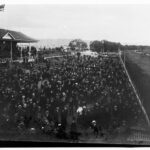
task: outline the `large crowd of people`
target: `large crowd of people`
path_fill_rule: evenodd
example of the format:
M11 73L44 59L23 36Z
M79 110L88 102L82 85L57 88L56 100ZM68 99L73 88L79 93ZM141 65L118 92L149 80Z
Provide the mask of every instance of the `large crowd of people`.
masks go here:
M118 57L110 57L70 56L66 56L63 58L55 58L48 60L41 60L41 62L32 62L20 64L19 63L13 64L7 68L1 66L0 75L0 129L10 128L9 130L14 129L20 132L30 129L49 134L53 133L59 137L66 137L67 133L71 134L70 138L76 139L76 134L82 134L83 129L85 132L90 126L96 134L100 131L106 130L107 131L112 131L121 126L130 126L136 124L143 114L134 92L122 65Z

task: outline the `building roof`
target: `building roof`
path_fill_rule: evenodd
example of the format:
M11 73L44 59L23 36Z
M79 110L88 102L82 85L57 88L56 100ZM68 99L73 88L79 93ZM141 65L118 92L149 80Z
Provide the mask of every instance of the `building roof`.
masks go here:
M37 42L38 40L32 38L20 32L9 30L4 29L0 29L0 41L7 41L5 40L9 41L7 40L12 41L14 41L20 43L26 43Z

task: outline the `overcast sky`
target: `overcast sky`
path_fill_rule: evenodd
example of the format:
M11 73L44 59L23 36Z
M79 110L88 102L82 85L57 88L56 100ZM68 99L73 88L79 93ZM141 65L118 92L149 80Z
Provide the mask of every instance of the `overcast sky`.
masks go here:
M50 4L46 5L42 4L43 5L6 5L4 12L0 12L0 28L10 29L20 31L32 37L39 39L54 39L61 38L69 39L80 38L86 40L100 40L105 39L113 41L120 42L124 44L143 44L150 45L150 5L115 5L82 5L54 5Z

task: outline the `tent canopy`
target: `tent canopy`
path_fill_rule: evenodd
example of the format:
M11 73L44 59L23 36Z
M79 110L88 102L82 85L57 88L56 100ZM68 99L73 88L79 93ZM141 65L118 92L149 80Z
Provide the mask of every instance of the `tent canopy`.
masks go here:
M0 29L0 41L13 41L19 43L31 43L39 41L37 40L32 38L20 32L9 30L4 29Z

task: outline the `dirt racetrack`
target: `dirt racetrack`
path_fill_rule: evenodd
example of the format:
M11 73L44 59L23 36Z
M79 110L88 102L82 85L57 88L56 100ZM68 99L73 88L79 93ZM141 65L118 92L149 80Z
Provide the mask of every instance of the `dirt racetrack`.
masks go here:
M126 66L132 80L135 86L140 98L147 113L150 119L150 117L150 85L150 58L149 56L145 56L132 51L133 52L129 52L129 50L126 54Z

